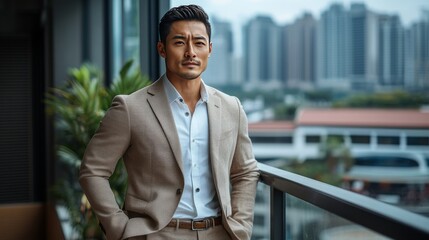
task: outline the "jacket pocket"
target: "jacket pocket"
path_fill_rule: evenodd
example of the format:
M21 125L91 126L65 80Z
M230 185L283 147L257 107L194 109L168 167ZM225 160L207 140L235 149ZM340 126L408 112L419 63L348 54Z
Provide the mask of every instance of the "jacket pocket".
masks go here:
M145 212L145 210L148 204L148 202L144 200L138 198L130 194L127 194L125 198L125 205L126 211L136 212L137 213L141 213Z

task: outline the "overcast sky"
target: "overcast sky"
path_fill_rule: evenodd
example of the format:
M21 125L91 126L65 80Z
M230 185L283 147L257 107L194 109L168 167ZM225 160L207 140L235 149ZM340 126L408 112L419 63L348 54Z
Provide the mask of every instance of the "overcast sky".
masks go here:
M252 17L259 14L271 15L276 22L280 24L293 22L297 17L301 16L303 12L311 12L317 18L319 18L320 13L328 8L333 2L343 3L348 10L351 2L364 2L369 9L378 13L399 14L403 23L407 25L421 18L421 8L429 9L429 0L343 0L339 1L329 0L198 0L194 1L184 0L171 0L171 4L175 6L185 4L194 3L200 5L208 12L210 16L217 16L222 19L237 22L245 23Z

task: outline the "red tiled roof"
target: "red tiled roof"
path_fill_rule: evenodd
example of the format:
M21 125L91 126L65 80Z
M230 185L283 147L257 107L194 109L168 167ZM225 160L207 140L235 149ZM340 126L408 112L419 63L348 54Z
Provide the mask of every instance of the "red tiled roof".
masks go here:
M392 109L301 109L296 117L295 125L330 126L342 126L365 127L382 127L405 128L429 128L429 112L426 112L418 110Z
M249 123L249 130L254 132L259 131L274 131L272 132L281 131L290 131L294 129L295 128L295 124L293 122L289 121L265 121L267 122L263 122Z

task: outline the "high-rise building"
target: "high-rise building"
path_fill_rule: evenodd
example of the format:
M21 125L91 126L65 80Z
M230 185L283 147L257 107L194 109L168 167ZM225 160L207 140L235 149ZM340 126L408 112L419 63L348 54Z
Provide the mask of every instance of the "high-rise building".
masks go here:
M425 88L429 88L429 20L429 11L423 11L423 17L421 21L415 23L406 31L405 38L405 84L407 88L415 88L420 89Z
M214 18L212 22L213 28L212 41L214 45L209 66L203 77L205 81L212 85L239 84L248 89L262 88L269 89L285 86L291 88L311 89L315 87L345 90L375 90L396 88L419 89L429 87L429 17L429 10L423 11L422 20L406 28L402 24L399 16L375 13L371 11L362 3L351 4L348 10L342 3L334 3L321 13L319 21L310 14L305 13L293 23L279 26L268 16L256 16L246 23L243 29L242 47L243 56L236 56L233 51L233 34L231 24Z
M280 27L273 21L271 17L263 16L257 16L249 21L244 27L243 35L244 49L244 68L245 66L244 79L245 85L252 87L261 87L270 88L280 86L281 67L280 69L281 64L280 39Z
M316 21L311 14L305 13L302 17L298 19L292 24L286 27L287 35L286 48L287 46L287 55L286 59L287 69L287 86L301 88L310 88L314 86L316 75L315 73L316 69L316 44L315 37Z
M377 14L369 11L363 3L355 3L351 5L350 13L351 45L351 74L352 88L364 90L374 89L378 83L379 51L378 52L379 44L378 38L379 36Z
M232 66L233 62L233 35L232 30L231 23L222 21L214 17L211 22L212 26L212 35L211 40L213 45L212 52L209 59L209 63L207 68L203 75L203 79L207 84L216 86L217 85L224 85L232 82L233 72Z
M404 30L399 17L396 15L391 16L389 15L380 15L379 19L380 29L379 27L380 32L379 39L380 43L379 54L379 85L382 87L396 87L403 88L404 70Z
M317 84L319 87L349 89L350 85L349 77L350 73L350 48L349 13L342 4L332 4L327 10L323 12L317 26Z
M414 46L415 42L414 37L415 39L412 28L407 28L404 32L404 86L407 88L414 88L415 82L415 72L414 68L415 62L415 48Z

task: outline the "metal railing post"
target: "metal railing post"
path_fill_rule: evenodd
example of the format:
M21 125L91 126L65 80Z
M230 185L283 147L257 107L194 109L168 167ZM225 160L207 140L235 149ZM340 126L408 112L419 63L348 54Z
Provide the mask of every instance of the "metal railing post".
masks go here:
M270 211L271 211L270 218L271 223L270 224L270 235L271 235L270 239L277 240L285 240L285 231L284 229L286 225L285 218L285 199L284 194L283 192L272 187L270 189L271 198Z

